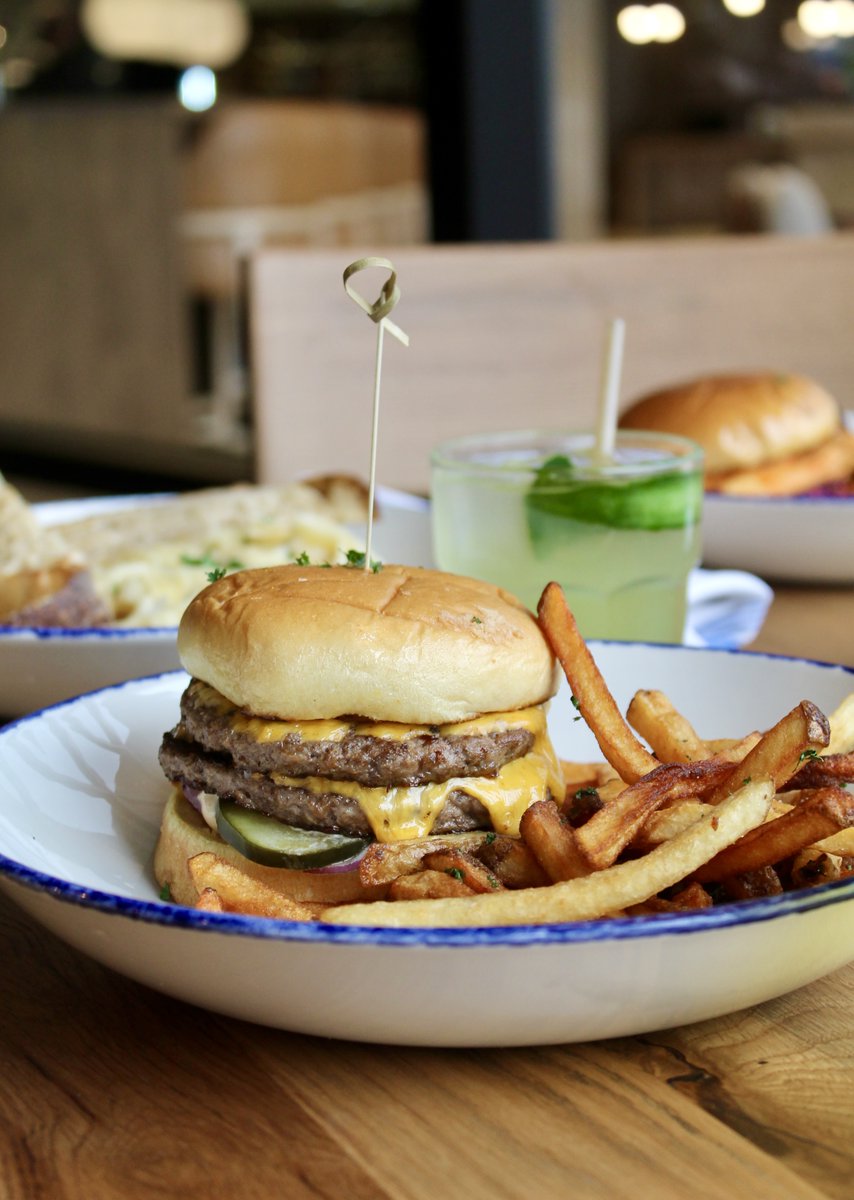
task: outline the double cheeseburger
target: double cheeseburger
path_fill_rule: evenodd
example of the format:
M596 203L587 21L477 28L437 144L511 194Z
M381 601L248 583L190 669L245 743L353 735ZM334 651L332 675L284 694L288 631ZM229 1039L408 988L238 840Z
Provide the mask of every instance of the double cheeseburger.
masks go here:
M801 375L762 372L749 374L708 376L645 395L629 407L620 419L621 427L679 434L700 443L705 453L707 490L737 495L791 496L819 489L846 491L854 474L854 434L844 429L841 411L835 399L817 383Z
M186 863L194 854L211 849L295 899L349 900L362 896L357 860L368 844L480 829L517 833L522 812L534 801L564 793L560 765L547 736L544 704L554 693L558 681L553 656L535 620L516 598L489 584L431 570L387 565L372 573L355 567L286 566L236 572L208 586L190 603L179 626L178 653L192 679L182 697L179 723L161 742L161 767L175 786L165 810L154 863L158 881L177 903L193 905L198 897Z

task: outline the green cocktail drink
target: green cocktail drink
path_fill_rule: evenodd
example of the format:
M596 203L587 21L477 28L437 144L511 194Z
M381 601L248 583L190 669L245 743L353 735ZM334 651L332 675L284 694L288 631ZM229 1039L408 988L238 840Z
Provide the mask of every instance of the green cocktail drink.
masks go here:
M684 635L687 577L700 558L700 523L703 493L701 448L684 439L651 433L618 431L613 456L602 462L596 455L593 435L533 431L463 438L436 448L432 457L433 544L440 568L485 579L507 588L534 609L546 583L560 582L585 637L679 643Z

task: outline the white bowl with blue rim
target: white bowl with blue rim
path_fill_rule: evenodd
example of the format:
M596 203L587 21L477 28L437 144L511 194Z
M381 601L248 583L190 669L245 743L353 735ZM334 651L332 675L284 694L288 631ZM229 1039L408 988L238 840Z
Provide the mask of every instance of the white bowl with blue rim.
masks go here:
M214 1012L303 1033L375 1042L447 1047L546 1044L637 1034L736 1011L800 987L854 959L854 878L794 893L688 913L535 927L395 930L302 924L190 910L160 900L150 865L167 788L156 761L160 735L174 724L185 676L176 672L109 688L28 717L0 731L0 888L31 917L80 951L136 981ZM592 649L621 707L639 686L665 690L706 738L733 736L771 724L804 697L829 711L854 688L854 671L812 662L708 649L593 642ZM548 717L559 754L589 761L600 755L563 689Z

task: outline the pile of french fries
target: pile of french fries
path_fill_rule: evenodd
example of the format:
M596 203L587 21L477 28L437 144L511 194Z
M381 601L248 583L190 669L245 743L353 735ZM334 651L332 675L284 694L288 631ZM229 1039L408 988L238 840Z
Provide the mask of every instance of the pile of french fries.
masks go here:
M567 677L575 706L597 740L604 762L564 765L566 796L533 804L522 817L519 837L477 832L371 846L359 864L361 882L381 899L341 905L289 900L212 853L197 855L189 864L201 908L283 918L376 926L487 926L549 923L686 911L813 886L854 874L854 794L845 789L854 779L854 692L828 717L809 701L802 700L770 729L733 740L706 742L661 691L638 691L623 716L580 633L559 586L551 583L541 597L537 618Z

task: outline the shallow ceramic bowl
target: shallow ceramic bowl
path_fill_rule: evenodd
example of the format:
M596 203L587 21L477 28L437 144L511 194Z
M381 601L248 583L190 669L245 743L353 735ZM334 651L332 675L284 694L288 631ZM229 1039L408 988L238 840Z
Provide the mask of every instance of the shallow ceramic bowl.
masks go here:
M775 581L851 584L854 580L854 496L739 497L720 494L706 494L703 521L703 544L704 562L711 567L739 568ZM854 410L844 413L845 427L854 433Z
M104 690L24 719L0 732L0 887L25 911L68 943L134 980L216 1012L299 1032L374 1042L453 1047L546 1044L635 1034L733 1012L799 987L854 959L854 879L788 895L679 915L535 927L452 930L386 930L308 925L192 911L158 901L150 864L166 790L156 759L160 735L175 722L184 675L172 673ZM813 663L723 651L593 643L593 652L622 707L638 687L662 688L708 738L726 736L769 725L804 697L830 710L854 688L854 672ZM553 738L562 757L590 760L600 755L563 690L549 712Z

